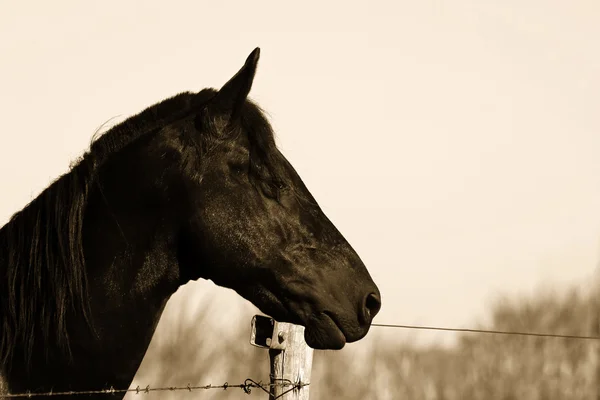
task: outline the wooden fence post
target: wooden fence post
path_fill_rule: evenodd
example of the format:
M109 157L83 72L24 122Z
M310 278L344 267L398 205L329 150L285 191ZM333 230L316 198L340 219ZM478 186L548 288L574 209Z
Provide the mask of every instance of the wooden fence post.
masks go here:
M313 351L304 341L304 327L288 323L281 323L265 316L255 315L252 320L251 344L263 348L269 348L270 364L270 376L271 390L270 399L293 400L308 400L312 365Z

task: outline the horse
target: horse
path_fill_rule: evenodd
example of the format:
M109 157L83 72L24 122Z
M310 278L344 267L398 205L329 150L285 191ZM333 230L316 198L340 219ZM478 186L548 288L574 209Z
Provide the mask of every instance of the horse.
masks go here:
M273 129L259 106L248 97L256 72L261 49L255 48L239 71L222 88L180 93L143 110L94 139L82 157L0 229L0 368L10 393L35 393L128 388L145 354L166 303L179 287L193 280L206 279L234 291L276 320L305 326L305 341L311 348L335 350L364 337L381 306L381 293L358 255L323 212L293 167L276 146ZM106 398L102 393L91 398Z

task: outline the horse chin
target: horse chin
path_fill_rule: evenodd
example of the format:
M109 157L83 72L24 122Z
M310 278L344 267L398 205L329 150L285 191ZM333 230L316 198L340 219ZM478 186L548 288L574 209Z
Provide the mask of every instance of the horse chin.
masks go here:
M343 348L347 341L345 335L331 316L326 313L321 313L310 318L305 325L305 332L304 334L306 343L313 349L326 350L338 350Z
M304 335L306 343L313 349L326 350L338 350L343 348L347 342L351 342L356 340L351 334L349 339L342 329L335 314L325 311L314 313L306 313L287 307L270 291L263 287L255 288L251 291L242 290L238 290L238 293L250 301L264 313L279 322L286 322L304 326L305 330Z

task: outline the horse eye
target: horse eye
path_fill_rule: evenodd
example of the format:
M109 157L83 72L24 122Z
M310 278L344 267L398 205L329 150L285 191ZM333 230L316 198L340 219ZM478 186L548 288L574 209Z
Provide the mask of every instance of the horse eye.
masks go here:
M239 163L232 163L230 164L230 168L234 173L239 174L241 174L245 172L247 169L246 165Z
M288 188L288 187L284 182L280 181L277 181L273 183L273 185L274 189L278 192L282 192L287 190Z

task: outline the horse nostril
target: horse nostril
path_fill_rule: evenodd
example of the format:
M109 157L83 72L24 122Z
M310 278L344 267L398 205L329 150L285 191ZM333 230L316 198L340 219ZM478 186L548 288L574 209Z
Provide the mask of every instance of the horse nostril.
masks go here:
M379 311L381 307L381 299L377 293L371 293L366 296L364 303L364 319L365 323L370 323L375 316L376 316Z

